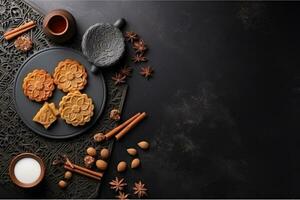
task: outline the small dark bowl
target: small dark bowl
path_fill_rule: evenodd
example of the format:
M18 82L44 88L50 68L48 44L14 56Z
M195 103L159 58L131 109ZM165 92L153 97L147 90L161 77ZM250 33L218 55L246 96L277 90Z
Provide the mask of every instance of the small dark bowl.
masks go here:
M30 188L34 187L40 183L43 179L45 175L45 166L42 159L36 155L31 153L21 153L13 158L10 163L9 168L9 175L13 183L20 187L25 188ZM16 163L20 160L24 158L32 158L34 159L40 164L41 168L41 174L37 180L35 182L28 184L20 182L16 177L14 173L14 170Z
M120 29L125 23L125 19L118 19L114 24L102 23L98 23L88 28L88 30L84 33L82 41L82 51L84 55L88 58L89 62L93 63L94 65L91 70L93 72L97 71L100 68L105 68L113 65L117 63L123 55L125 51L125 44L124 37Z

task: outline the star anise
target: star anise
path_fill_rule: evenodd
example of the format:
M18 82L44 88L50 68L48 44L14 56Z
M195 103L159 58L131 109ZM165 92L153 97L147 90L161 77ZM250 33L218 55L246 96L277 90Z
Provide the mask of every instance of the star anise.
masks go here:
M127 184L127 183L124 182L124 178L123 178L119 180L119 179L117 176L115 179L108 183L112 186L110 188L116 191L116 192L121 191L122 191Z
M129 194L126 194L120 191L119 190L119 195L118 195L115 197L121 200L128 200L128 198Z
M127 66L123 66L125 67L121 68L120 73L125 76L127 76L125 77L131 76L132 68Z
M23 52L26 52L32 49L33 45L32 41L29 37L25 36L21 36L17 38L14 43L15 47L19 50Z
M118 121L120 120L120 114L121 114L119 110L120 109L112 109L110 113L110 114L109 118L113 120Z
M55 158L52 163L52 165L55 165L53 166L64 164L65 162L61 156L60 156L56 158Z
M107 139L106 138L106 137L103 133L99 132L100 133L96 133L93 137L94 141L97 142L101 142Z
M146 194L147 188L145 187L145 183L144 185L140 180L138 183L134 183L135 186L133 187L134 193L134 195L135 193L138 197L139 198L146 196L147 196L147 192Z
M132 43L136 40L138 39L138 35L134 32L128 31L130 32L126 32L125 35L126 40Z
M114 84L117 85L124 83L125 83L126 76L124 76L124 75L120 73L116 73L115 76L111 77L113 78L111 79L115 81Z
M134 63L141 62L146 62L147 60L148 59L144 56L142 55L144 54L136 54L133 58L132 56L132 60Z
M150 66L145 66L147 67L142 67L140 73L141 75L148 79L152 76L154 71Z
M135 49L136 53L144 53L147 49L147 47L145 43L142 39L139 40L133 43L133 48Z
M72 163L66 155L64 155L58 154L53 161L52 164L52 165L56 166L54 165L59 165L67 163L71 168L75 168L74 167Z

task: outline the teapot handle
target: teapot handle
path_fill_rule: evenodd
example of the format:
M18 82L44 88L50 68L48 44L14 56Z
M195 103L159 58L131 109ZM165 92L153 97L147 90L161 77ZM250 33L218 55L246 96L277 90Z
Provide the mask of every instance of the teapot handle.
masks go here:
M92 65L90 70L93 74L97 74L100 70L99 71L99 67L97 67L94 65Z
M125 27L123 26L127 23L126 22L124 18L121 18L117 20L113 25L120 29L123 27Z

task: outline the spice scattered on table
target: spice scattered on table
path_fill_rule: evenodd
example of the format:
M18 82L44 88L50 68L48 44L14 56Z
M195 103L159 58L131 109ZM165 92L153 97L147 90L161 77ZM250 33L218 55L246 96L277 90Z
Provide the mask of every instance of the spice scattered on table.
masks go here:
M130 195L123 192L119 191L119 193L116 197L117 199L122 200L128 200L128 196Z
M124 75L120 73L116 73L112 78L113 81L114 79L114 84L117 85L118 85L122 84L126 82L126 76L124 76Z
M138 113L136 114L132 117L119 125L108 132L104 134L105 133L96 133L93 137L96 142L101 142L105 140L108 140L114 136L117 140L121 139L124 135L134 127L142 120L146 117L146 113L144 112L142 113Z
M106 170L108 165L106 161L99 159L101 160L97 160L96 163L96 167L101 170L104 171Z
M120 111L117 109L112 109L110 113L110 117L109 115L110 119L111 119L115 121L119 121L120 119Z
M23 24L18 27L8 31L5 34L4 32L4 37L6 40L10 40L30 30L35 27L36 27L36 22L34 21L29 21L31 22L27 22Z
M118 163L117 167L117 171L120 172L124 172L126 170L127 166L126 162L124 161L122 161Z
M145 184L144 184L140 181L136 183L134 183L134 188L133 186L134 195L135 193L138 197L139 198L143 198L141 197L147 196L147 192L146 194L147 188L145 186Z
M142 54L136 54L133 58L132 56L132 60L134 63L145 62L147 61L147 58Z
M96 133L93 137L94 141L97 142L101 142L105 140L106 138L104 134L102 133Z
M134 148L128 148L127 151L129 155L133 156L137 155L137 150Z
M119 179L118 177L115 177L115 179L108 183L112 186L110 188L116 191L116 192L121 191L122 191L127 184L126 182L125 184L124 178Z
M153 76L154 70L149 66L144 66L146 67L142 67L140 72L140 76L141 75L148 79Z
M101 180L101 178L103 175L103 173L94 171L84 167L78 166L80 165L73 164L69 161L70 162L65 162L64 167L66 170L83 175L87 177L89 177L97 180Z
M108 159L110 155L110 153L108 149L106 148L102 148L104 149L101 149L100 153L100 157L103 159Z
M147 141L142 141L137 144L141 149L145 150L149 149L150 145Z
M65 160L65 164L69 165L71 168L75 168L75 167L66 155L63 155L63 157Z
M32 41L29 37L25 36L21 36L19 37L15 40L14 44L16 48L17 49L23 52L26 52L32 49L33 45Z
M93 137L94 142L100 142L109 140L112 138L119 140L128 132L142 120L146 117L146 112L141 112L143 113L138 113L132 117L111 130L105 133L98 132ZM107 160L111 154L107 148L100 149L99 155L97 159L97 153L95 147L89 147L86 153L88 154L84 159L86 167L90 168L96 164L97 169L102 171L106 170L108 166ZM133 63L138 63L147 62L148 60L145 54L148 49L148 47L144 41L144 40L139 38L137 34L133 32L126 32L125 35L127 41L130 42L136 54L132 58ZM129 194L125 192L121 192L127 184L123 178L116 178L110 182L109 181L110 188L114 190L115 192L119 192L116 198L121 199L128 199ZM126 65L111 77L115 85L120 85L126 82L128 77L131 77L133 69ZM138 156L137 149L133 148L128 148L127 151L130 156L133 156L130 166L133 170L141 166L141 162L140 158L135 157ZM147 196L147 189L143 183L140 181L135 183L133 189L134 193L139 198ZM153 68L148 65L140 68L140 75L144 76L147 79L151 78L154 72ZM121 112L117 109L112 109L109 114L109 118L116 121L120 120L121 116ZM125 161L121 161L117 164L116 171L120 173L126 171L128 167L127 163ZM138 147L144 150L149 149L150 145L147 141L142 141L137 143ZM100 181L102 176L98 176Z
M139 167L140 165L140 159L138 158L134 158L131 163L131 168L134 169Z
M135 32L129 31L125 33L126 40L130 43L135 52L135 55L131 58L132 62L137 64L143 62L147 62L148 60L145 54L148 49L148 47L144 41L144 40L139 37ZM149 78L153 76L153 72L154 72L153 68L149 66L145 66L147 67L142 67L139 73L147 79L149 80Z
M132 119L134 120L132 121L122 130L117 134L115 136L116 140L120 140L121 138L125 136L125 134L131 130L133 128L141 121L146 117L146 113L144 112L142 113L138 113L136 118Z
M96 156L96 149L93 147L89 147L88 149L87 147L86 153L90 156Z
M147 49L147 47L144 41L145 40L140 39L140 40L134 42L133 45L134 50L135 48L136 53L144 53Z
M132 70L132 68L128 66L123 66L125 67L121 68L120 73L125 76L127 77L131 76Z
M65 163L60 159L54 159L52 163L53 166L55 166Z
M64 188L68 187L67 186L67 182L63 180L61 180L58 182L58 186L63 189Z
M89 155L87 155L84 157L84 161L85 167L90 168L91 168L95 161L95 158Z
M138 36L135 32L129 31L125 33L126 42L127 41L128 41L132 43L139 38L138 37Z
M68 171L66 171L64 175L64 178L68 180L72 178L72 172Z

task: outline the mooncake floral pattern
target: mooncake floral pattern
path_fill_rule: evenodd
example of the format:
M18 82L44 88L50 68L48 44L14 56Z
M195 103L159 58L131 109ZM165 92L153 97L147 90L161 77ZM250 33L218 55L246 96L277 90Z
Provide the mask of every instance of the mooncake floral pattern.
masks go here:
M62 118L67 122L65 123L71 124L74 126L83 125L88 122L89 122L91 118L93 115L94 106L91 98L89 98L86 94L82 94L78 91L74 91L69 93L65 96L62 99L59 104L59 110L61 117Z
M54 83L57 84L58 88L64 91L65 92L69 92L83 89L84 87L87 83L87 74L85 68L78 61L70 59L66 59L66 60L59 62L56 68L55 67L54 78Z
M23 90L25 95L30 99L39 102L46 100L53 95L52 94L52 93L55 88L53 79L49 73L42 69L37 69L25 76L23 83Z

